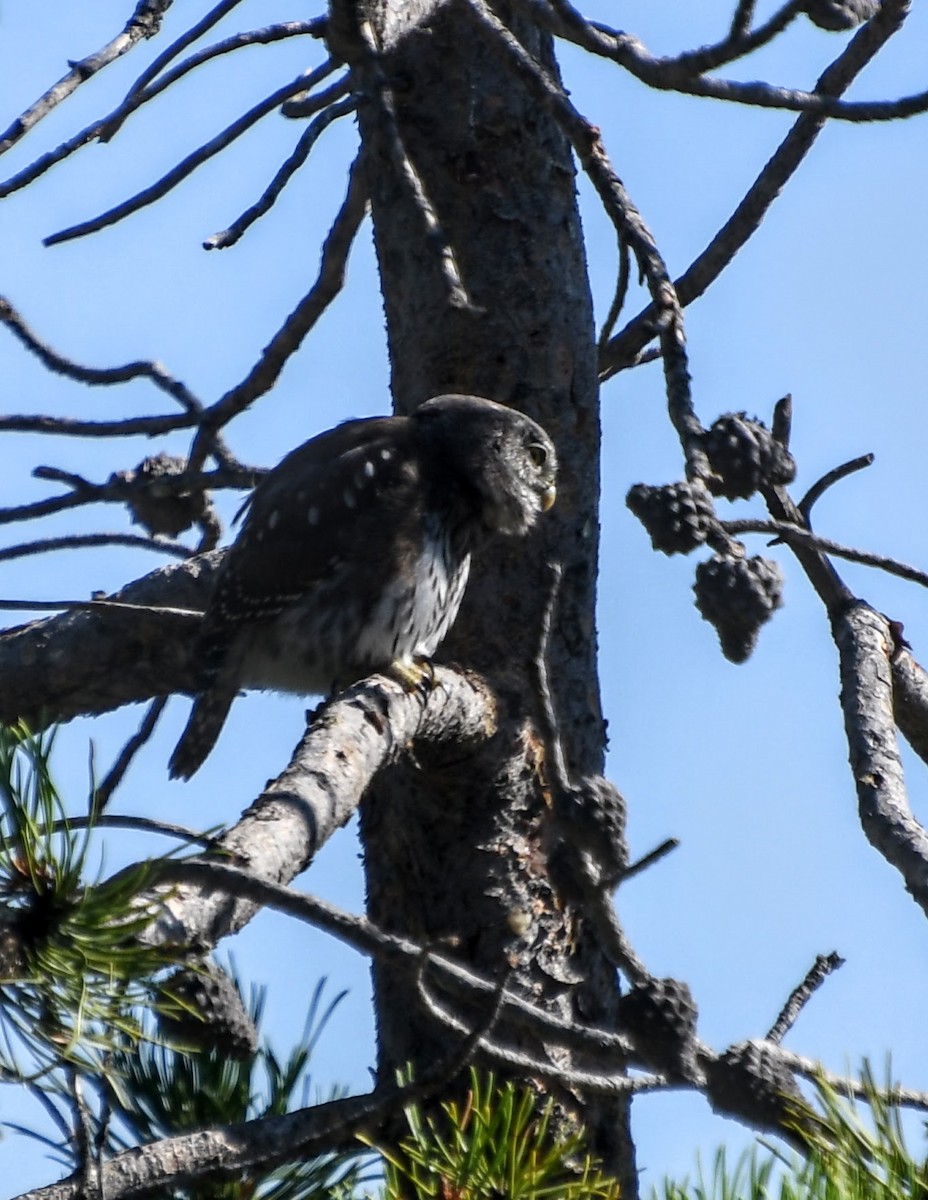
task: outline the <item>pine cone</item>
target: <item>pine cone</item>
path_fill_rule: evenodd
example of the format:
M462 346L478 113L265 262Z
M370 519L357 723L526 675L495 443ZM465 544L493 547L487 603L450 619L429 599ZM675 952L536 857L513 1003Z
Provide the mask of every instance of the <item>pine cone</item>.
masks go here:
M161 984L158 990L158 1019L163 1033L170 1040L193 1046L204 1052L215 1051L230 1058L244 1060L255 1054L258 1046L257 1030L243 1003L238 989L228 975L214 966L204 964L195 968L181 968Z
M651 538L654 549L669 555L676 553L686 554L705 542L708 531L716 519L711 499L701 483L678 482L674 484L659 486L636 484L628 491L626 505L645 527Z
M803 1098L791 1071L785 1066L775 1046L762 1040L751 1040L734 1045L705 1067L708 1099L713 1111L737 1117L757 1127L783 1133L785 1122L794 1116L796 1107L803 1105Z
M568 824L567 837L590 855L600 871L600 881L604 884L615 886L628 865L628 852L625 834L627 811L625 799L614 785L606 778L597 775L584 777L577 788L562 799L563 809L557 813Z
M130 484L140 480L146 481L147 485L128 494L127 504L134 523L142 526L149 534L175 537L203 520L209 510L209 500L205 492L199 489L179 492L159 482L182 473L187 466L184 459L163 452L145 459L132 471L118 472L110 481Z
M880 0L807 0L806 11L809 18L819 28L829 31L843 31L854 27L870 19L881 7Z
M792 482L796 472L795 463L788 451L774 439L770 431L757 419L749 418L743 413L725 414L719 417L705 435L704 448L714 475L706 482L711 491L728 499L749 498L762 485L775 486Z
M619 1028L630 1036L642 1055L649 1064L673 1079L692 1077L693 1045L696 1029L697 1009L688 986L683 982L670 978L655 978L643 983L637 983L618 1002Z
M743 558L730 555L715 555L697 566L694 588L697 610L716 628L725 657L736 663L745 662L753 650L760 628L782 604L783 576L778 564L763 557Z

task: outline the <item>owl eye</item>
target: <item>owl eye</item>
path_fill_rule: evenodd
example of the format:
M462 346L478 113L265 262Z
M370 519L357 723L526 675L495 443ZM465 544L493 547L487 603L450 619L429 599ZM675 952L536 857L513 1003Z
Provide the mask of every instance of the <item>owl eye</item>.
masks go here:
M536 467L540 468L546 463L548 456L548 452L545 446L539 443L533 443L528 446L528 453L532 462Z

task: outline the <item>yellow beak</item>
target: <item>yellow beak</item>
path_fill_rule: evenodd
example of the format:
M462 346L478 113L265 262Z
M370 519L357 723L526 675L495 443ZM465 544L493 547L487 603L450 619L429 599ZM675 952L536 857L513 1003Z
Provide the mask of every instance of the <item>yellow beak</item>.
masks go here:
M556 498L556 488L553 483L548 485L542 495L542 501L541 505L543 513L549 511L554 505Z

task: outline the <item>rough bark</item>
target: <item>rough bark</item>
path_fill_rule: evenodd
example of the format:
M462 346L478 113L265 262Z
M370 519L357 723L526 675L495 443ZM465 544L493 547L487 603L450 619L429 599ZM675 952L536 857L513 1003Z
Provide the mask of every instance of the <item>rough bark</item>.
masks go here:
M552 839L544 777L544 747L532 720L537 701L531 662L538 649L549 559L563 563L564 579L550 653L568 763L574 772L600 771L604 741L595 664L594 591L598 541L599 431L592 313L569 148L559 129L515 77L467 6L381 0L372 18L382 57L353 61L361 86L360 125L367 152L376 245L384 291L395 406L403 412L440 391L471 390L525 411L545 425L557 444L561 465L558 503L527 544L498 546L478 563L447 654L486 673L498 696L499 733L468 765L436 755L380 780L361 808L370 919L424 942L452 943L463 960L489 977L512 971L512 985L549 1011L606 1025L615 1021L616 974L576 914L556 894L546 863ZM425 1064L439 1054L447 1036L418 1008L408 977L381 965L374 969L381 1078L408 1060ZM634 1195L634 1163L623 1100L598 1098L580 1105L595 1147ZM439 237L423 238L424 214L398 164L388 105L392 98L402 147L422 182L471 303L451 304ZM546 38L515 21L513 29L548 70L556 70Z

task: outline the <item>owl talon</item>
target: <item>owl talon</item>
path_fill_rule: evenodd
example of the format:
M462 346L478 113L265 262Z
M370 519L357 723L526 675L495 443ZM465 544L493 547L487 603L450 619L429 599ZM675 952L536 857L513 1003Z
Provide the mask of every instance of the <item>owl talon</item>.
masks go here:
M424 697L428 696L435 684L435 673L433 665L429 659L423 658L419 658L406 662L397 660L390 664L386 673L390 675L410 694L418 692Z

